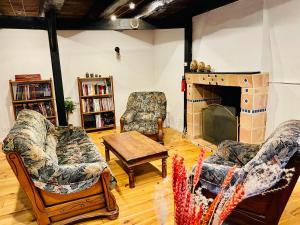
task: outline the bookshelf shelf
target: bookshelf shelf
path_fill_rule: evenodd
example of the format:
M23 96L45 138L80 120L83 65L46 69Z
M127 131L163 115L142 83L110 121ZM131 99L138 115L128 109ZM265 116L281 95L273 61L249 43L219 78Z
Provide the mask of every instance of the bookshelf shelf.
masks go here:
M88 98L103 97L110 97L114 95L110 94L101 94L99 95L84 95L80 97L84 98Z
M114 112L114 110L103 110L103 111L89 112L82 113L83 115L87 115L98 114L106 112Z
M54 124L57 125L57 118L55 106L55 101L53 89L52 78L47 80L42 80L14 81L10 80L9 83L14 115L15 119L20 111L24 109L31 109L39 112L42 114Z
M85 128L86 131L93 131L102 130L115 128L115 125L107 125L107 126L96 128Z
M23 100L13 100L13 103L27 103L36 102L51 101L55 99L53 98L40 98L42 99L37 99Z
M94 131L106 129L115 128L115 115L114 98L113 79L111 75L110 77L86 78L77 78L78 84L79 97L81 117L81 124L83 128L87 131Z

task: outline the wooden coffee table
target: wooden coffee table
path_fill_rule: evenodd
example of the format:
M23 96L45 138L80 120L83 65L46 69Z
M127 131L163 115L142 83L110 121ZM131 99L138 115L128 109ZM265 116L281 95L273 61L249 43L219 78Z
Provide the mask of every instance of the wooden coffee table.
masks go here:
M103 137L105 148L105 155L107 163L110 159L109 151L113 152L122 162L129 177L129 184L130 188L135 188L134 177L134 168L135 166L144 164L158 159L162 159L162 177L166 177L167 173L167 162L168 152L166 148L162 145L147 137L135 131L131 131L122 133L109 135Z

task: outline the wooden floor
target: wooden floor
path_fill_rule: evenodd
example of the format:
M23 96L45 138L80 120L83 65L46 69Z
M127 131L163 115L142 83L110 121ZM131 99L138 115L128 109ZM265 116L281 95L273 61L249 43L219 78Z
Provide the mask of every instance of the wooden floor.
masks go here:
M120 214L118 219L113 221L97 219L80 224L94 225L99 224L108 224L115 225L119 224L134 225L154 225L159 224L155 211L154 193L156 192L158 185L162 185L161 170L161 161L159 160L138 168L136 174L136 186L133 190L128 187L128 177L120 165L120 162L111 153L111 160L109 164L118 181L120 189L119 193L115 190L113 191L120 209ZM1 163L0 170L0 225L37 224L34 219L28 200L23 191L20 187L11 169L6 161L3 153L1 151L0 156ZM184 156L186 166L189 168L196 162L199 150L199 148L187 141L181 138L181 134L171 129L165 129L165 145L169 150L170 157L168 161L168 181L166 191L168 210L168 215L167 224L173 224L173 216L172 195L170 183L171 165L171 158L174 154L178 154ZM280 225L300 225L300 183L298 183L286 208L281 218ZM101 136L117 132L116 129L102 132L92 133L90 135L99 148L104 157L104 148L101 142Z

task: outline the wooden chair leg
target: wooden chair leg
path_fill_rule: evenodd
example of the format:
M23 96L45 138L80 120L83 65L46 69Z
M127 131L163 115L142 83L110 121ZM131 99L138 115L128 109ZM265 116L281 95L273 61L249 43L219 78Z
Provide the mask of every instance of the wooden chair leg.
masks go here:
M163 137L163 121L160 117L157 122L158 124L158 138L157 138L159 143L162 144L164 144Z

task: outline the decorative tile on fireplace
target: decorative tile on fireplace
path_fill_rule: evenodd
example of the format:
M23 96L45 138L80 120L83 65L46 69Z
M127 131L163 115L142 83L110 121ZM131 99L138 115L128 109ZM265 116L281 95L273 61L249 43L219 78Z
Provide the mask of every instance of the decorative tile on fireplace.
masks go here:
M224 95L231 87L236 88L235 91L229 91L234 95L230 97L237 99L238 104L234 105L236 112L236 114L239 118L239 141L247 143L260 143L264 141L265 131L267 116L268 82L268 73L254 73L240 74L236 73L232 74L216 73L210 74L186 73L187 89L187 133L189 138L193 140L202 137L202 110L212 104L226 104L228 101L228 96ZM239 94L235 94L238 88L240 88Z

